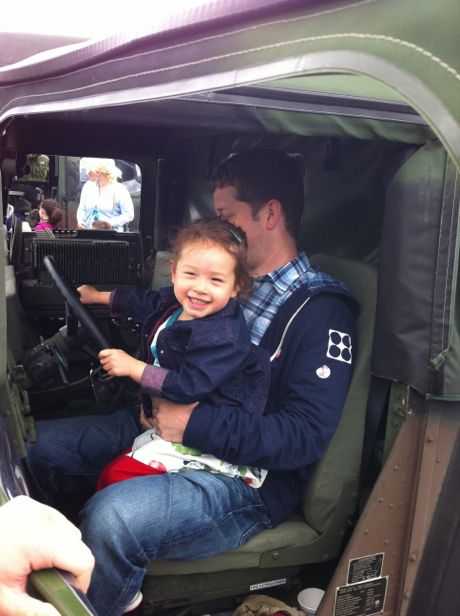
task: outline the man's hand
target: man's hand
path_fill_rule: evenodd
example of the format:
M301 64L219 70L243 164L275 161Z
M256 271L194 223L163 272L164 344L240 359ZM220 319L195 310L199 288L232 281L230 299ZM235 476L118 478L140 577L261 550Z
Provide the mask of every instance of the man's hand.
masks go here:
M59 616L57 610L51 605L32 598L26 592L27 577L32 571L51 567L58 567L71 573L74 577L74 584L86 593L94 565L94 558L89 549L82 541L80 531L56 510L41 504L25 496L18 496L0 508L0 615L5 616Z
M105 371L112 376L119 377L128 377L138 383L141 382L143 372L146 366L146 363L136 359L120 349L104 349L98 355L100 362Z
M141 404L140 407L140 412L139 419L140 423L144 430L148 430L156 426L156 421L154 417L152 416L147 416L145 412L145 410L143 404Z
M77 290L80 296L81 303L86 304L98 304L109 305L111 292L105 291L99 291L94 287L90 285L81 285Z
M198 402L190 404L178 404L165 399L152 398L153 407L153 411L156 421L157 434L167 441L173 442L182 443L183 435L188 422L193 410L198 404Z

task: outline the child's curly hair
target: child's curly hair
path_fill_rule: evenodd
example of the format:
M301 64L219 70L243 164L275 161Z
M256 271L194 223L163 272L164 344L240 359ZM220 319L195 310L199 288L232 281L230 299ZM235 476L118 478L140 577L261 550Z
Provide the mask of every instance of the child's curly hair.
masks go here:
M240 287L240 292L247 292L250 288L252 283L247 260L247 245L246 236L243 230L227 221L222 220L218 218L201 218L180 229L170 242L173 255L173 260L177 262L185 245L196 242L201 241L205 243L213 243L219 245L235 258L235 276L236 284Z

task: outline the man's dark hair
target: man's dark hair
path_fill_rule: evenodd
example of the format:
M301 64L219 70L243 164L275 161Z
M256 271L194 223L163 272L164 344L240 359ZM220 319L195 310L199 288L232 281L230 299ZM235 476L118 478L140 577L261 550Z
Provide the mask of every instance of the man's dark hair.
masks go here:
M300 231L301 219L304 202L304 182L300 168L295 158L279 150L274 149L254 148L231 155L215 169L211 179L213 189L234 186L236 191L236 198L249 204L252 210L252 215L255 216L265 203L271 199L275 199L280 202L288 232L296 239Z

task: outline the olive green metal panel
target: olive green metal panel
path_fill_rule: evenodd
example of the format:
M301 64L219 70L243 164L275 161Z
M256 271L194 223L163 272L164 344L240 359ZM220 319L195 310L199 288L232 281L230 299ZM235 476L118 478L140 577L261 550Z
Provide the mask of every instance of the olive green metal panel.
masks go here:
M149 576L145 578L142 590L144 596L143 607L143 614L150 613L148 607L155 608L156 606L167 607L196 604L226 597L233 597L233 607L239 604L250 591L264 593L289 587L299 571L299 567L274 567L268 571L263 569L245 569L217 572L210 571L206 575L198 574L186 574L175 576ZM222 611L222 601L220 601L217 608ZM207 613L212 610L202 610L198 613Z

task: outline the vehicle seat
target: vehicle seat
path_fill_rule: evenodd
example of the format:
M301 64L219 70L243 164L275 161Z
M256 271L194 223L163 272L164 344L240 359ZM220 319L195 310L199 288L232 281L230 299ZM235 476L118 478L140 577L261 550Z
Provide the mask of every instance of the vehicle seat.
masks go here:
M157 251L155 255L155 265L150 288L153 290L158 290L165 286L171 285L171 275L170 260L174 254L169 251Z
M348 518L354 513L358 497L360 467L366 411L371 373L371 358L377 290L377 276L375 267L358 261L322 254L311 258L312 263L344 282L350 289L360 304L361 310L357 325L358 353L352 380L339 426L324 456L318 463L304 496L302 514L295 515L275 528L262 532L240 548L211 557L193 561L155 561L150 563L144 585L144 597L154 604L177 605L202 601L210 598L229 596L256 589L258 584L275 585L296 572L300 565L330 560L338 554L348 523Z

